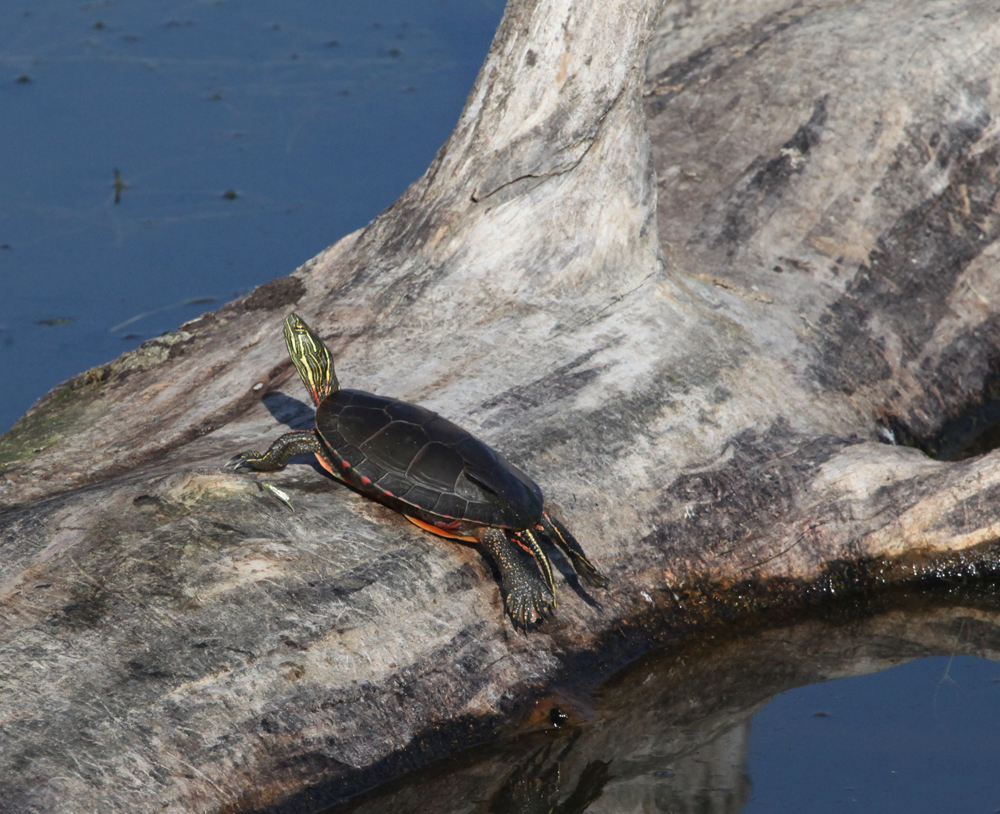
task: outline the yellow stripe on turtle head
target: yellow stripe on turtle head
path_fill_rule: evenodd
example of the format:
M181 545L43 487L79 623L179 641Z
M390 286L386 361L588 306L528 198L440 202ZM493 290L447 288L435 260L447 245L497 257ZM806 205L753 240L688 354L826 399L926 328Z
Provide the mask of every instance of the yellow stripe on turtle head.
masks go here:
M339 384L335 374L332 357L327 347L316 333L300 318L293 313L286 318L283 329L287 350L307 390L317 405L328 395L339 390Z

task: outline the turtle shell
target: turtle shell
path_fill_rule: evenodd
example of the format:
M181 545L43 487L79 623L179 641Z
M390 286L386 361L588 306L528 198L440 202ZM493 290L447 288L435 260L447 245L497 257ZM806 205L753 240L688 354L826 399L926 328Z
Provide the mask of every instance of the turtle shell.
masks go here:
M326 446L325 455L335 473L363 493L404 513L417 517L443 529L476 526L523 529L537 524L544 508L541 490L531 478L503 458L499 453L458 426L430 410L409 403L356 390L341 389L323 399L316 411L316 430Z

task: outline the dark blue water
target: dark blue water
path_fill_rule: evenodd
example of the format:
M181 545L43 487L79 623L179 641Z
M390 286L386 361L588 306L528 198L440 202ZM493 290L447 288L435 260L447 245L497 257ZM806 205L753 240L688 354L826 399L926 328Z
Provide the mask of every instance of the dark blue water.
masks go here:
M7 429L41 395L61 381L291 270L345 234L367 223L423 172L452 129L503 12L501 0L389 0L264 3L257 0L64 3L0 3L0 431ZM996 811L1000 806L994 743L1000 728L1000 669L991 661L930 659L871 676L809 687L783 694L754 718L749 766L754 795L745 811Z
M1000 663L971 657L937 657L917 660L882 672L798 688L779 695L752 719L748 767L753 796L743 809L744 814L771 812L809 812L813 814L864 812L912 814L950 811L989 814L1000 810L1000 769L997 739L1000 734Z
M8 429L30 404L61 380L119 354L296 267L345 234L366 224L423 172L454 126L503 11L502 0L263 2L66 2L0 3L0 381L0 432ZM115 168L125 185L116 204Z

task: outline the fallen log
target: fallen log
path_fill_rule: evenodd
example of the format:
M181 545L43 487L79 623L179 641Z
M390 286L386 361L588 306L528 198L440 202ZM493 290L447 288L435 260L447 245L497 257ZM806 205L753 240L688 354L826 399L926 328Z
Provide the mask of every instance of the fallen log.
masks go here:
M0 791L12 811L254 811L285 803L315 808L511 728L555 682L594 679L663 636L873 586L996 572L1000 453L960 458L977 428L996 418L1000 344L998 63L1000 24L988 4L929 3L920 18L886 0L828 4L608 2L586 9L566 0L512 0L456 129L425 174L387 212L290 275L54 389L0 440ZM311 420L280 337L281 319L294 307L331 345L344 384L420 403L460 422L527 471L612 581L608 592L582 592L561 563L557 617L526 637L509 627L490 565L476 549L432 538L301 464L264 478L290 495L294 513L251 476L221 470L231 455Z

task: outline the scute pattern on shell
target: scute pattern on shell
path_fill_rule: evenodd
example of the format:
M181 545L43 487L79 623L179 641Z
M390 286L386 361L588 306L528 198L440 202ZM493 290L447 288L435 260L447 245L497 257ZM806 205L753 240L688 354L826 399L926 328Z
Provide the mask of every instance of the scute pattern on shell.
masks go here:
M423 519L458 519L471 524L521 530L537 523L543 511L542 491L531 478L471 434L432 411L419 406L358 390L342 389L324 399L317 409L316 428L331 453L330 460L353 486L383 502L399 502L418 509Z

